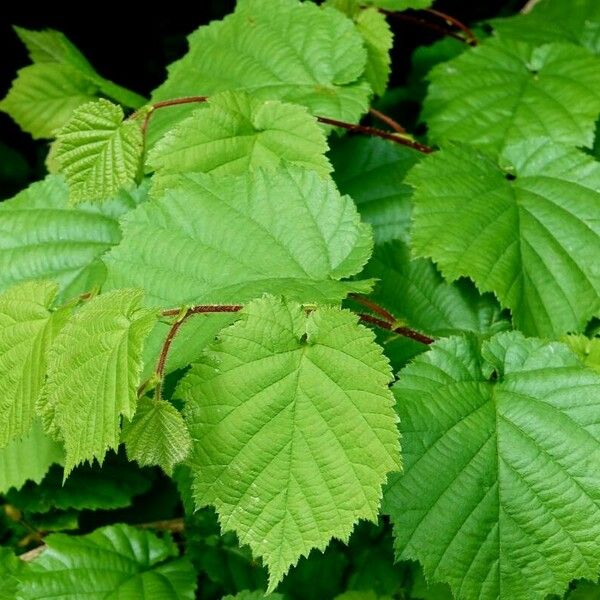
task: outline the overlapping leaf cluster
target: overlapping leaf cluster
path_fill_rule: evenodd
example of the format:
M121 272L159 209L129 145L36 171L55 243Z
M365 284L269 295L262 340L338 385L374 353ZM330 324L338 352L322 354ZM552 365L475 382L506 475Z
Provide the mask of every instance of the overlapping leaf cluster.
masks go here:
M192 33L187 55L169 67L167 79L146 101L100 77L62 33L18 31L34 63L22 70L0 107L35 137L55 137L47 163L56 172L0 205L0 486L16 522L54 509L52 527L65 531L73 510L121 508L155 484L136 476L108 498L98 490L116 485L109 463L120 445L139 466L157 466L176 480L187 514L184 558L171 538L121 524L104 527L79 537L58 533L48 536L41 554L25 566L8 553L0 556L9 597L195 598L198 569L202 584L241 599L254 597L297 598L294 581L340 600L389 598L408 588L413 597L536 598L563 593L573 578L596 579L600 570L600 381L596 319L600 316L600 173L594 132L600 112L600 16L593 1L581 0L574 11L565 0L542 0L530 14L492 21L489 37L443 61L432 68L421 115L432 152L419 153L407 133L394 140L338 134L331 121L353 128L387 87L393 38L386 12L428 8L431 2L329 0L321 5L295 0L239 0L235 12ZM346 580L332 538L347 542L360 519L376 522L381 509L393 522L395 559L420 562L424 573L391 565L391 546L378 546L357 529L350 541L353 575ZM323 552L325 578L341 573L328 591L312 570L315 549ZM374 332L358 321L365 306L384 318L385 331ZM189 512L214 506L222 531L238 535L232 543L205 514ZM250 553L267 567L268 577L252 561Z

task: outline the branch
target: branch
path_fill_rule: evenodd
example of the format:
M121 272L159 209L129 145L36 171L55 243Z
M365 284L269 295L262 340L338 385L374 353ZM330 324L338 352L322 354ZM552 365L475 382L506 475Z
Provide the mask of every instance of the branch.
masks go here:
M322 123L342 128L357 133L373 136L380 137L402 145L410 147L422 153L429 153L433 152L433 148L412 140L406 137L402 137L376 128L354 124L322 116L315 116L316 120ZM147 108L141 128L143 135L146 135L149 122L154 112L158 109L179 105L193 103L203 103L208 100L208 96L191 96L162 101L156 103ZM383 118L390 126L397 131L404 128L390 118L372 108L372 114L377 114L379 118ZM132 114L130 118L137 118L144 113L140 111Z
M316 116L317 120L322 123L335 126L340 127L352 132L379 137L411 148L425 154L433 153L434 149L419 142L414 141L407 138L372 127L354 124L349 123L326 117Z
M167 531L171 533L180 533L184 531L185 527L184 518L175 518L173 519L169 519L146 523L139 524L135 524L132 526L142 529L152 529L160 531Z
M369 309L382 317L391 324L397 321L396 317L389 312L385 309L377 304L373 301L366 297L359 294L353 294L353 293L348 296L356 302Z
M467 43L472 46L478 45L479 41L471 29L456 18L449 15L438 10L432 9L425 9L428 13L436 16L444 20L447 24L455 27L464 33L466 37Z
M43 553L47 548L46 544L42 544L18 556L20 559L26 562L29 562L33 560Z
M394 324L377 318L370 315L360 314L359 316L362 321L390 331L399 335L416 341L422 344L427 345L434 343L434 339L409 328L403 326L394 328Z
M382 122L386 123L392 129L398 133L402 134L406 134L406 129L403 127L392 118L376 109L370 107L369 113Z

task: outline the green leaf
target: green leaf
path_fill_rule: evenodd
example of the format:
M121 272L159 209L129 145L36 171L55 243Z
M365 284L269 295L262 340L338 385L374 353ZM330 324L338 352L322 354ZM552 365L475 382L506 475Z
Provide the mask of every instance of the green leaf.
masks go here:
M145 199L143 190L131 194L122 192L114 199L99 206L88 204L80 204L75 207L69 205L67 188L62 178L49 175L45 180L33 184L13 198L0 204L0 291L4 291L15 284L34 279L52 280L58 283L60 290L57 301L62 302L101 285L105 277L105 269L99 258L109 248L122 238L118 221L121 216Z
M380 243L394 239L400 239L408 243L412 190L404 181L408 171L423 157L420 153L408 148L379 138L369 137L345 137L333 142L330 157L334 170L333 177L341 192L350 195L356 203L362 218L373 226L375 242Z
M348 591L336 596L334 600L392 600L391 596L381 596L377 594L373 591L368 591L363 590L359 591Z
M409 248L403 242L395 241L376 247L373 257L362 273L379 280L371 296L379 305L387 309L397 318L407 323L410 327L434 336L446 336L468 331L484 335L489 335L509 328L510 324L504 316L495 298L490 294L480 295L471 282L465 279L452 283L446 282L431 261L423 258L411 259Z
M561 0L545 0L538 3L531 12L501 19L495 19L491 21L492 26L503 37L510 37L538 44L553 42L568 42L582 45L596 54L600 54L600 5L594 0L575 0L568 2Z
M126 446L128 459L137 461L141 466L152 465L158 465L168 474L172 473L174 465L184 460L187 456L191 447L191 439L181 413L171 404L167 401L142 398L132 421L123 427L122 440Z
M131 420L135 411L142 364L142 350L145 338L153 327L156 318L152 311L141 308L143 292L138 290L119 290L95 297L75 313L56 338L50 350L48 378L41 407L46 418L51 424L51 430L57 433L64 442L66 453L65 476L79 463L96 458L101 463L108 449L118 447L121 415Z
M367 63L365 71L365 77L377 95L383 95L387 87L391 68L391 58L390 53L393 43L393 34L385 16L373 7L359 12L355 20L357 29L362 36L367 52Z
M571 578L595 577L600 566L600 553L594 540L600 535L600 476L595 466L600 460L600 433L597 416L600 405L600 376L584 367L565 345L526 338L518 332L504 332L479 346L474 339L456 337L438 342L401 372L394 391L401 420L405 462L405 474L393 476L385 493L385 509L394 522L398 558L420 560L429 581L448 581L457 599L541 599L551 593L562 594Z
M24 67L18 71L18 75L6 97L0 101L0 110L10 115L23 130L29 133L36 139L53 137L56 131L66 123L74 110L93 99L100 89L76 69L68 65L53 63L41 63Z
M591 339L583 335L569 335L563 337L561 341L567 344L571 349L580 359L582 363L588 367L600 372L600 338L593 338Z
M223 91L245 90L257 99L286 101L304 105L314 114L355 122L367 109L371 91L363 76L367 58L361 36L350 19L335 10L293 0L272 0L266 4L261 0L244 0L238 3L235 13L218 22L201 27L189 37L190 51L181 59L170 66L167 81L154 92L152 102L185 96L210 95ZM152 118L149 130L151 140L155 140L193 109L189 105L159 110Z
M592 146L595 122L600 111L600 60L582 48L567 44L549 44L537 47L531 44L510 39L492 39L448 62L437 66L430 73L430 84L422 115L428 126L431 139L438 142L448 139L468 142L495 154L501 154L506 147L525 138L542 138L546 142L558 142L574 146Z
M294 165L315 170L325 176L333 169L324 155L328 148L323 129L304 107L275 101L256 100L244 92L224 92L209 99L208 106L198 109L188 118L180 122L155 145L148 156L148 164L160 173L154 177L154 186L157 187L157 178L164 174L181 173L189 171L211 173L218 175L242 174L260 167L273 170L280 166Z
M24 435L30 430L35 414L35 405L39 398L46 375L48 348L68 316L68 310L53 312L50 309L56 295L57 286L49 282L28 282L11 288L0 296L0 448L6 447L9 442Z
M29 482L18 491L12 490L6 494L6 502L19 509L31 513L45 513L53 510L114 509L130 506L134 496L144 493L150 488L150 481L133 464L108 460L101 468L84 465L76 468L65 481L63 469L57 466L52 466L39 485Z
M18 489L28 480L40 482L52 464L64 462L64 455L61 445L47 437L37 419L27 434L19 440L13 440L4 448L0 449L0 493L5 493L13 487Z
M270 296L247 304L240 320L222 332L209 360L196 364L184 379L179 390L186 403L186 417L194 444L189 462L195 477L194 489L197 506L215 505L223 530L234 529L242 544L249 544L256 556L261 556L269 569L271 591L300 556L315 548L323 549L333 536L346 541L358 519L377 519L382 484L388 472L400 468L398 436L388 385L391 377L389 366L370 331L356 323L357 317L340 309L320 308L306 316L298 304L285 304Z
M369 257L372 241L368 226L362 224L351 199L338 193L333 184L311 171L291 169L275 172L258 171L235 177L188 174L179 176L175 185L159 200L141 207L124 218L124 240L106 256L108 288L139 287L145 290L147 303L164 307L204 303L243 303L266 292L284 295L302 302L337 302L350 291L370 289L370 282L346 282L338 280L357 274Z
M103 600L115 599L156 600L195 600L196 574L187 558L178 558L177 547L169 537L160 538L148 531L119 524L99 529L88 535L80 536L70 536L63 534L54 534L44 538L47 547L41 555L32 562L29 572L24 577L19 591L23 600L32 600L52 597Z
M19 598L17 594L19 581L22 577L27 564L18 558L11 549L4 547L0 547L0 598L7 600L15 600Z
M143 147L143 136L139 123L133 120L123 121L124 115L122 108L106 100L101 99L86 104L74 110L69 120L58 132L53 157L59 168L64 174L69 186L69 196L72 201L101 201L116 195L123 187L132 187L139 169Z
M415 186L414 207L413 249L418 255L431 257L450 281L462 276L471 277L481 291L493 291L503 306L511 309L515 325L525 333L551 336L580 331L600 307L600 272L595 266L600 247L600 224L596 217L600 204L600 164L577 150L553 145L544 140L516 145L506 149L501 160L502 168L487 156L467 146L452 145L417 165L409 177L409 183Z

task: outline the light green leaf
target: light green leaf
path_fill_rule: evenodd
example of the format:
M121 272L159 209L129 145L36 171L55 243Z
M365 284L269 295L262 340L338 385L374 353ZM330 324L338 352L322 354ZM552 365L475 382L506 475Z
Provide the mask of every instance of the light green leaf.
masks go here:
M108 271L107 287L111 288L134 287L144 288L149 305L166 307L205 303L242 303L265 293L282 294L302 302L337 302L350 291L370 289L370 282L346 282L338 280L357 274L370 255L372 241L368 226L362 224L351 199L338 193L333 184L311 171L291 169L275 172L258 171L235 177L200 174L181 175L174 186L159 200L141 207L123 220L124 238L105 258Z
M393 44L393 34L385 16L373 7L359 12L355 19L357 29L361 33L367 52L367 63L365 71L365 77L377 95L383 95L386 89L390 74L391 64L390 52Z
M456 337L438 342L401 372L394 391L401 420L405 462L405 474L394 475L385 493L385 509L394 522L398 558L420 560L429 581L447 581L457 599L512 600L516 598L543 599L550 593L562 594L571 578L595 577L600 567L600 553L595 541L600 534L600 445L598 414L600 407L600 376L584 367L565 345L526 338L518 332L504 332L478 346L474 339Z
M57 286L49 282L28 282L11 288L0 296L0 448L4 448L10 441L21 437L30 430L35 414L35 405L39 398L46 374L48 349L56 335L68 317L68 310L52 312L51 307L56 296Z
M20 597L17 594L19 581L21 578L26 567L26 563L18 558L10 548L0 547L0 598L7 600L16 600Z
M103 201L115 195L124 187L132 187L139 170L143 146L143 136L139 123L133 120L123 121L124 115L122 108L106 100L101 99L83 105L75 110L66 124L58 131L53 157L59 168L64 174L69 186L69 196L72 201Z
M121 235L118 219L146 198L142 189L132 194L122 192L116 198L101 205L80 204L75 207L69 205L67 188L62 178L49 175L45 180L33 184L13 198L0 204L0 291L4 291L15 284L34 279L52 280L58 283L60 290L57 301L62 302L101 285L105 277L105 269L99 258L109 247L120 241Z
M596 217L600 208L600 165L590 157L576 150L538 141L507 147L501 160L502 168L487 156L467 146L452 145L417 165L408 179L415 188L413 219L413 249L418 255L431 257L450 281L462 276L471 277L481 291L493 291L503 306L511 309L515 325L526 333L551 336L580 331L600 307L600 271L597 267L597 258L600 252L600 223Z
M50 29L38 31L17 27L13 28L21 41L26 47L30 58L33 63L56 63L70 66L76 69L81 73L93 78L97 76L92 66L83 55L69 39L61 32Z
M188 558L178 558L177 547L169 537L160 538L148 531L120 524L102 528L83 536L70 536L63 534L54 534L45 538L46 548L42 554L31 563L30 570L23 579L20 590L22 600L35 600L43 598L73 598L89 600L195 600L196 575Z
M468 331L484 335L489 335L509 328L510 324L502 314L496 299L490 294L480 295L470 281L462 280L452 283L446 283L431 261L421 258L411 260L409 247L401 242L397 241L376 247L373 257L363 273L368 276L379 280L371 296L379 305L389 310L393 315L407 323L410 327L434 336L446 336Z
M332 536L346 541L358 519L377 519L382 484L388 472L400 468L398 437L392 399L388 387L391 376L389 366L370 331L357 323L356 315L335 308L320 308L306 316L298 304L285 304L270 296L247 304L240 321L223 331L208 360L193 366L178 390L186 402L186 417L193 441L192 455L188 462L195 476L194 489L197 506L215 505L223 530L234 529L242 544L249 544L255 555L262 557L269 570L271 591L297 559L314 548L324 549Z
M28 513L46 513L53 510L113 509L126 507L131 505L133 497L148 491L151 483L133 463L112 461L108 460L101 468L85 465L76 468L64 482L63 469L56 465L51 468L39 484L29 481L19 490L12 490L7 493L5 499L8 504Z
M171 404L167 401L142 398L132 421L124 425L121 439L125 443L128 459L137 461L141 466L159 465L167 474L171 474L175 465L186 459L191 447L191 439L181 413Z
M29 133L36 139L53 137L56 131L66 123L74 110L93 99L99 90L97 86L78 71L69 65L53 63L40 63L21 68L7 96L0 103L0 110L10 115L23 130Z
M492 39L448 62L437 66L430 73L430 84L422 115L428 126L431 139L438 142L448 139L468 142L496 154L501 154L504 148L525 138L541 138L574 146L592 146L595 122L600 111L600 59L593 56L585 49L569 44L549 44L537 47L531 44L510 39Z
M394 239L400 239L408 243L409 233L412 189L404 181L408 172L423 155L411 149L376 137L344 137L332 143L330 158L334 168L333 177L341 192L350 195L356 203L362 218L373 226L375 242L380 243Z
M335 10L293 0L243 0L237 4L236 12L222 20L200 28L189 37L190 51L181 59L170 66L167 81L154 92L152 101L195 95L211 95L222 91L245 90L257 99L293 102L306 106L312 114L356 122L367 109L371 91L363 76L366 63L366 55L361 36L350 19ZM149 131L151 140L155 140L193 109L189 105L158 110L152 119Z
M148 156L148 164L160 173L154 176L154 187L157 188L157 177L163 174L182 173L190 171L212 173L219 175L241 174L259 167L274 169L280 166L294 165L315 170L325 176L333 169L324 155L328 148L323 129L304 107L275 101L256 100L244 92L224 92L209 99L208 106L197 109L190 117L180 122L155 145Z
M495 19L490 22L494 28L502 37L510 37L538 44L553 42L568 42L583 45L596 54L600 54L600 5L594 0L574 0L566 2L562 0L545 0L538 3L531 12L501 19Z
M121 415L131 420L135 411L142 364L142 350L145 338L153 327L156 317L151 311L141 308L143 292L138 290L119 290L95 297L75 313L56 338L50 350L48 377L41 406L47 422L51 423L51 431L56 432L64 442L66 453L65 476L79 463L96 458L101 463L108 449L118 447Z
M583 335L569 335L563 337L561 341L567 344L580 359L582 363L588 367L600 372L600 338L595 337L591 339Z
M88 61L70 41L61 33L55 30L33 31L16 27L15 31L25 45L34 64L21 69L8 94L0 103L0 110L9 114L21 127L35 138L49 138L54 136L56 130L64 125L77 107L93 99L100 93L109 96L125 106L136 108L145 103L144 98L99 76Z
M40 482L53 463L63 463L64 455L61 445L49 438L44 432L37 419L27 434L21 439L12 441L4 448L0 450L0 493L5 493L13 487L18 489L28 480Z

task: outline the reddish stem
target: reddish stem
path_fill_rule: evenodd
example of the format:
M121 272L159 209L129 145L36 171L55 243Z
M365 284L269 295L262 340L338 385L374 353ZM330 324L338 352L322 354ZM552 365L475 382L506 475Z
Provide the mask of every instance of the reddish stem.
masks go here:
M462 31L465 35L469 44L473 46L478 45L479 41L471 29L463 23L454 17L435 9L426 9L426 13L427 12L438 17L442 19L449 25L453 26Z
M240 311L243 307L243 305L198 305L189 308L183 317L186 319L193 314L212 313L231 313ZM168 309L161 312L161 316L173 316L181 314L181 308L174 308L172 309Z
M434 343L434 339L409 328L405 327L398 327L394 328L392 324L372 316L364 314L360 314L359 316L362 321L393 332L399 335L416 341L426 345Z
M370 107L369 113L379 120L385 123L398 133L405 134L406 132L405 128L403 127L392 118L376 109Z
M203 96L187 96L189 97L184 97L161 101L154 103L146 113L141 127L142 133L145 137L150 119L156 109L173 106L194 103L202 103L207 101L209 97Z
M466 44L473 45L468 39L446 27L437 24L416 15L403 12L397 12L384 9L380 9L381 13L393 18L422 26L430 29L442 35L450 37Z
M359 294L350 294L350 298L356 302L369 309L391 323L394 323L397 318L385 309L377 304L373 301L366 297Z
M434 149L418 142L372 127L354 124L349 123L326 117L316 116L317 120L322 123L346 129L346 130L367 135L374 136L389 140L398 144L406 146L425 154L428 154L434 151Z

